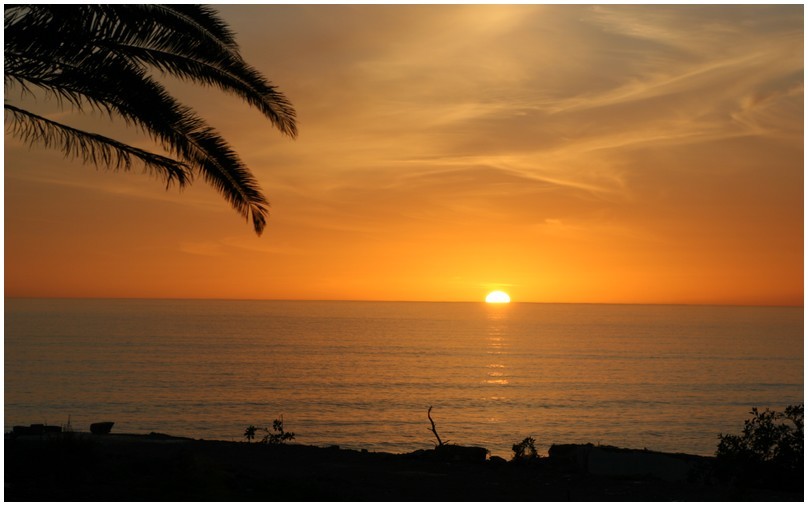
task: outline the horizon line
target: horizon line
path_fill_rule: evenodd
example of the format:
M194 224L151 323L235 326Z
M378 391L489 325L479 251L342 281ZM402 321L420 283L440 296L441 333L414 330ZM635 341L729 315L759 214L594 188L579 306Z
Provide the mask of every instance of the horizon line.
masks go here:
M147 297L125 296L13 296L4 295L4 299L48 299L71 300L122 300L187 301L221 301L244 302L351 302L374 303L472 303L489 304L482 300L416 300L394 299L319 299L252 298L198 297ZM704 303L694 302L600 302L528 301L512 300L508 303L495 305L523 304L572 305L636 305L659 306L696 306L729 307L773 307L804 308L804 304L727 303L711 302Z

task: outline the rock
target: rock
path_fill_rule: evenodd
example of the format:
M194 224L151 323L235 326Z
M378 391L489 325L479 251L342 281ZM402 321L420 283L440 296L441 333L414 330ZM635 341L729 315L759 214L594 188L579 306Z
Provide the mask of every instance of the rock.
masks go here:
M691 467L690 463L669 454L639 450L621 451L600 447L594 447L589 453L589 473L598 476L639 477L648 476L667 481L683 481L687 480Z
M456 445L442 445L435 448L435 455L439 460L453 462L485 462L488 456L489 452L486 448L470 446L472 447Z
M444 444L429 450L420 449L403 455L405 458L428 461L449 462L469 462L473 463L484 462L488 459L489 452L486 448L478 447L471 447L456 445Z
M574 444L554 444L549 448L548 453L549 458L552 465L560 470L570 472L588 472L588 457L589 453L594 446L590 443L584 445Z
M28 426L13 426L12 434L16 436L27 435L40 435L52 433L62 433L62 429L61 426L55 426L40 424L32 424Z
M499 466L507 463L507 460L501 457L497 456L492 456L488 459L491 464Z
M665 453L646 450L625 449L609 446L588 445L552 445L549 451L550 462L558 469L565 471L586 473L597 476L627 478L644 478L649 477L671 482L687 481L697 474L707 458L690 455Z
M99 423L94 423L90 425L90 430L92 434L97 435L109 434L114 423L115 422L97 422Z

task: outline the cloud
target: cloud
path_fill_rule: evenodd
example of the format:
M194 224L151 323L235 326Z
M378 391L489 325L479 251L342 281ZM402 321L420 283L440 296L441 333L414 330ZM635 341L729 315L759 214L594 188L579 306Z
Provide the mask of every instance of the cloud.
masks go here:
M300 255L311 254L311 252L301 248L289 246L288 244L277 244L262 242L253 237L235 236L226 236L216 240L190 241L181 241L178 245L178 249L183 253L200 256L217 257L239 255L245 252L256 253L263 255Z
M33 170L20 171L21 166L15 163L14 169L5 171L5 177L33 183L39 185L46 185L63 187L127 199L165 202L204 209L208 211L215 211L227 206L221 202L221 198L205 191L195 192L178 190L176 185L166 189L164 181L145 173L139 173L136 168L131 171L111 171L119 174L100 174L94 167L76 162L74 168L60 160L61 165L51 165L52 161L42 162L43 158L33 157L30 161Z
M225 254L224 248L218 242L205 241L201 242L182 242L178 245L181 252L193 255L217 257L222 256Z
M245 43L277 28L294 48L295 59L274 50L258 67L288 71L284 87L299 107L302 137L293 145L269 144L267 166L272 167L273 153L285 164L340 183L356 174L358 186L369 169L388 173L399 163L400 170L442 171L444 167L488 166L538 181L614 196L630 188L631 179L622 154L638 148L707 142L795 128L794 113L784 118L769 114L753 119L739 104L739 97L751 96L801 69L801 23L793 19L798 10L729 6L411 6L229 7L223 12L241 15L250 31L265 16L265 30L246 33ZM292 20L308 28L295 33L286 26ZM423 160L439 161L414 169ZM324 178L316 185L328 188ZM796 82L783 82L790 89Z
M418 272L427 257L438 273L453 265L453 274L474 282L496 278L497 262L475 267L473 257L501 244L542 276L538 255L574 273L592 251L612 251L617 260L644 260L651 270L674 251L693 259L725 259L747 250L755 269L786 251L802 230L801 216L791 217L802 204L803 132L803 6L674 5L218 5L236 32L246 60L263 72L287 95L298 110L300 137L293 141L280 136L256 110L214 89L171 82L172 89L225 136L255 174L273 204L268 233L257 239L237 220L221 197L198 181L180 196L164 190L159 181L139 176L99 176L93 169L76 172L60 158L6 144L7 180L26 179L37 184L71 186L112 196L141 220L146 212L139 200L165 200L184 206L181 236L159 220L149 220L150 232L160 227L178 261L233 258L229 265L259 265L271 256L277 271L296 272L307 286L319 286L321 277L356 278L356 286L372 287L379 276L358 279L373 261L379 274L391 263L412 265L405 282L424 286ZM12 199L36 209L35 196L15 195ZM120 229L136 231L138 222L120 222ZM607 276L617 275L604 259Z

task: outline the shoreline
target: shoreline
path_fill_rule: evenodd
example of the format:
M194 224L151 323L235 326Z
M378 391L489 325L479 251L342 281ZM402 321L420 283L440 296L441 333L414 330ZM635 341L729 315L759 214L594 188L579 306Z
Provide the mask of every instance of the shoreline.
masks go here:
M726 501L745 500L802 501L802 495L780 491L743 489L737 485L720 484L711 475L711 457L587 445L557 445L550 456L519 462L487 456L484 449L451 445L401 454L295 444L268 444L198 439L162 434L117 434L97 435L76 432L36 436L5 436L5 501L467 501Z

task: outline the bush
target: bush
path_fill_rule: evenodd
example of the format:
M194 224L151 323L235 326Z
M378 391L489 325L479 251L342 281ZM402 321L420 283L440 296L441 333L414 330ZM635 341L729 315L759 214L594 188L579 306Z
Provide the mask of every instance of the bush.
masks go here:
M244 435L248 442L251 442L255 437L255 436L257 429L254 425L249 425L245 430L245 431Z
M716 453L716 468L719 478L726 480L735 480L745 485L772 488L795 489L803 490L804 456L803 425L804 409L803 403L795 406L789 405L782 413L767 409L761 412L756 407L750 412L754 418L745 420L742 435L729 435L719 434L719 442Z
M296 437L294 433L284 431L283 419L282 417L273 421L273 427L274 433L270 432L268 428L264 429L267 434L262 438L262 443L269 444L281 444L288 440L292 440Z
M263 431L267 434L262 438L261 443L268 444L281 444L288 440L292 440L295 439L295 434L291 432L285 432L283 419L282 417L273 421L273 429L274 433L268 428L263 428ZM255 437L257 429L254 425L250 425L245 430L244 435L248 442L252 441Z
M511 462L517 462L532 461L538 459L538 455L535 446L535 441L533 437L526 437L522 442L513 445L512 448L514 455Z

